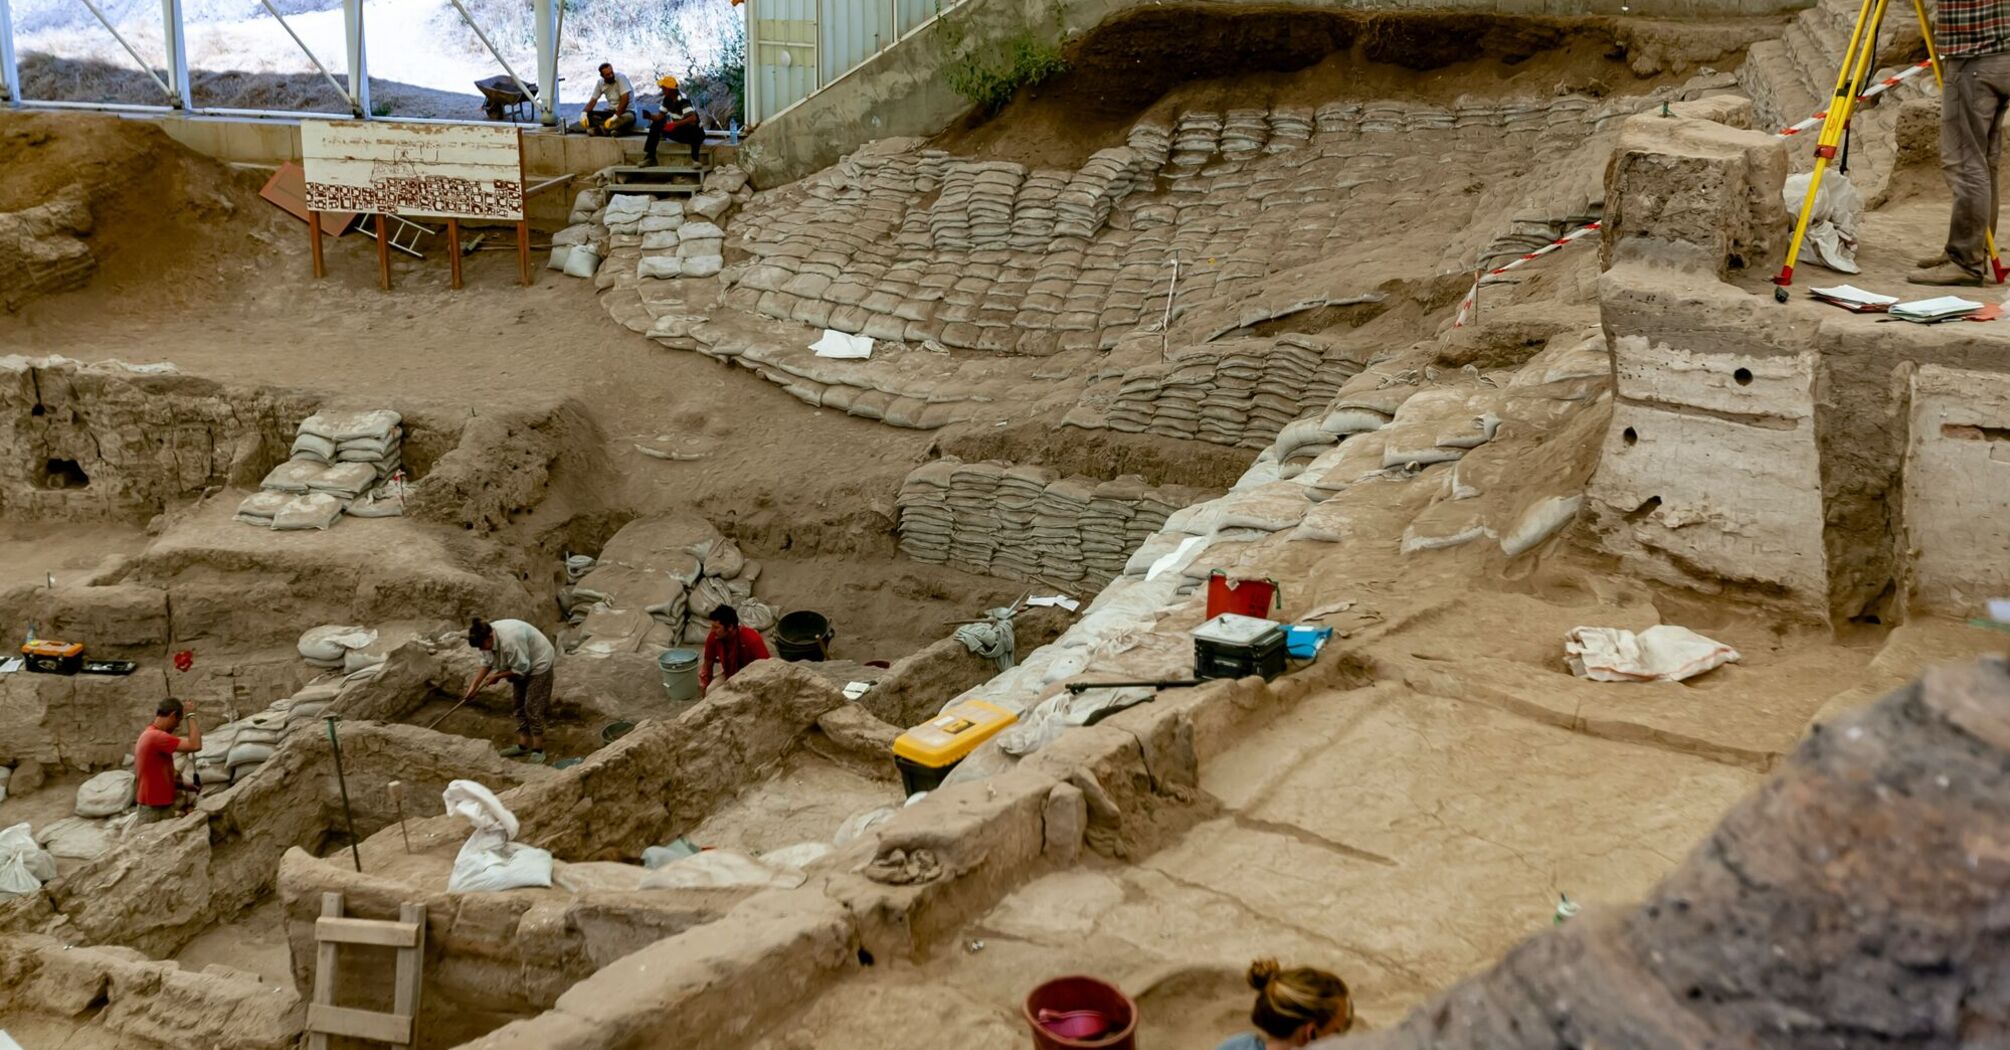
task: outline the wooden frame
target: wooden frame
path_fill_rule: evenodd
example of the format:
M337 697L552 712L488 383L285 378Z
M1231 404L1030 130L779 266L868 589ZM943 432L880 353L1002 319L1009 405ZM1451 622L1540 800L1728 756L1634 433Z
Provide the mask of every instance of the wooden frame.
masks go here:
M403 903L398 921L360 919L344 917L344 897L338 892L323 893L322 913L315 923L317 954L312 1000L307 1015L308 1050L328 1050L330 1036L368 1040L408 1048L416 1044L423 978L426 919L426 908L423 904ZM395 949L394 1008L388 1013L334 1005L339 961L339 946L345 944Z

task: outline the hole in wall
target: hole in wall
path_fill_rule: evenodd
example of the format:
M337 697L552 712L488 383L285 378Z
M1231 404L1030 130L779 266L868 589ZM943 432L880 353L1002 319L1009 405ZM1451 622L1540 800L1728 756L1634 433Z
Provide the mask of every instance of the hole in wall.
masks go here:
M40 403L36 403L31 409L30 413L31 417L43 417L46 413L46 406Z
M45 489L79 489L88 487L90 479L77 461L52 457L46 461L38 476L38 486Z
M874 965L874 958L871 952L864 948L859 948L856 953L858 962L863 966L869 967Z
M1638 432L1635 428L1628 426L1622 432L1622 438L1625 445L1632 446L1636 444L1639 438Z
M1657 495L1648 498L1632 511L1625 515L1625 519L1630 522L1638 521L1650 514L1661 505L1662 499Z
M1747 368L1740 367L1733 372L1733 379L1738 385L1743 386L1749 385L1753 379L1752 372Z

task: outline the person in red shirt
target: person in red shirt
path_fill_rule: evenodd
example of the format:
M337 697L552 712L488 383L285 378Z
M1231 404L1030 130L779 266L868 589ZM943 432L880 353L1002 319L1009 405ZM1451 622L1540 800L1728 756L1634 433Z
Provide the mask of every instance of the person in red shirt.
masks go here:
M770 654L760 633L752 628L741 625L736 610L729 605L721 605L710 614L713 625L704 642L700 671L701 696L713 679L713 668L716 662L719 668L718 680L728 680L750 662L769 658Z
M176 698L166 698L157 706L155 718L139 737L134 749L136 785L135 794L142 823L171 819L176 815L178 794L182 787L176 775L173 757L178 753L199 752L202 746L201 733L192 707L185 710L183 703ZM185 721L189 730L186 739L177 736L176 731Z

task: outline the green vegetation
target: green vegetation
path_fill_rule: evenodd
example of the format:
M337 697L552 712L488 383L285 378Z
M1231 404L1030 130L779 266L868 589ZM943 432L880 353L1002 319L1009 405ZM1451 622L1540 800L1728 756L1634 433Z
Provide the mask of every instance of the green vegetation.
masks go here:
M1067 70L1068 66L1058 47L1025 28L989 48L979 46L970 41L970 16L951 14L939 19L938 39L948 60L943 72L949 87L988 115L1002 109L1022 88L1035 86Z

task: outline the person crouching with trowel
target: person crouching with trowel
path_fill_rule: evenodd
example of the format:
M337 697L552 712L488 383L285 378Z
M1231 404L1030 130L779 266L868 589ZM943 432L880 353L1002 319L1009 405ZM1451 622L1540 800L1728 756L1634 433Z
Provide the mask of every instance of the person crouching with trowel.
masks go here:
M503 680L512 683L517 724L516 743L501 750L502 757L522 757L534 764L545 762L544 733L552 695L555 654L552 644L539 630L522 620L506 619L488 623L477 617L471 621L468 638L470 646L482 652L485 666L469 686L463 701L470 699L486 686Z

